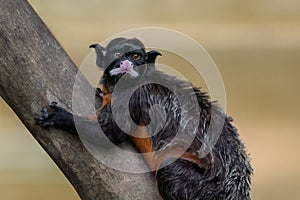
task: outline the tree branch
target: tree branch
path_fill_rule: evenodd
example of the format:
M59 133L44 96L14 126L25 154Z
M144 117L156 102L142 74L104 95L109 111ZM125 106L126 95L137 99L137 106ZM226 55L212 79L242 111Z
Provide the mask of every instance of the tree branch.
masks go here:
M75 76L77 72L77 68L26 0L1 0L0 17L0 95L14 111L34 137L50 156L62 171L74 187L82 199L157 199L153 178L150 174L134 174L117 171L106 166L91 156L81 143L78 137L70 135L54 129L44 130L34 124L33 117L34 113L38 113L42 106L48 105L50 101L57 101L70 111L72 96L72 90ZM138 165L142 163L129 163L132 165Z

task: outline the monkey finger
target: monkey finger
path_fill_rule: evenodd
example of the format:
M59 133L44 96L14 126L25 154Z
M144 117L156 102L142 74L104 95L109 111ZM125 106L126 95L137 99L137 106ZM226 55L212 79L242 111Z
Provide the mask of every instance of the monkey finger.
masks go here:
M42 115L35 115L34 118L35 123L39 125L41 124L50 118L52 117L50 116L54 115L50 113L49 115L48 112L45 116L44 114Z
M40 125L43 121L44 119L45 118L39 115L35 115L34 118L35 124L38 125Z
M47 107L43 107L41 112L43 117L46 118L50 117L49 116L49 111Z
M48 128L54 126L54 122L50 121L48 122L44 122L41 124L42 128Z
M57 106L57 102L53 101L49 104L50 107L54 107Z
M57 106L57 102L54 102L54 101L50 103L49 106L50 108L57 112L67 112L65 109L59 106Z

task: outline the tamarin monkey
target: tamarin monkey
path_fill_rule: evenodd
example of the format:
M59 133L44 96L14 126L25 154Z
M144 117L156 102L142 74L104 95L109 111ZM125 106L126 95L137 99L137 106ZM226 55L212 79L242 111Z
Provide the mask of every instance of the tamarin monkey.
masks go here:
M102 88L97 90L102 99L102 104L97 112L97 120L101 128L110 141L116 145L129 140L138 148L141 153L146 153L144 157L147 164L154 173L157 183L158 190L162 198L166 200L185 200L189 199L208 200L250 200L250 180L252 169L244 145L241 141L236 129L232 124L232 118L228 116L214 103L198 88L192 86L187 82L166 74L156 69L155 64L156 57L162 55L157 51L146 51L142 42L137 39L115 38L106 47L96 44L89 46L95 49L97 56L96 64L104 70L101 80ZM135 90L130 98L129 105L130 116L138 128L129 134L124 132L117 124L112 112L112 102L118 105L122 105L122 92L126 93L129 89L142 80L146 80L154 78L170 85L176 86L176 91L183 91L192 90L196 98L197 105L183 105L173 91L160 84L151 82L141 85ZM77 134L73 118L73 114L60 107L53 101L49 106L43 108L41 114L35 116L35 123L45 128L53 127L65 130L73 134ZM199 151L216 133L208 131L213 119L224 119L219 137L206 155L200 155ZM153 130L147 129L147 125L154 121L149 111L153 105L158 105L164 110L165 118L162 126L152 134ZM179 130L183 130L187 135L193 132L195 136L188 148L182 149L181 140L172 142ZM112 94L119 80L126 75L125 80L129 82L123 86L116 98L112 98ZM199 115L190 117L181 113L187 113L196 107L200 110ZM200 123L191 131L187 125L197 119ZM176 152L181 152L178 157ZM213 111L215 116L212 116Z

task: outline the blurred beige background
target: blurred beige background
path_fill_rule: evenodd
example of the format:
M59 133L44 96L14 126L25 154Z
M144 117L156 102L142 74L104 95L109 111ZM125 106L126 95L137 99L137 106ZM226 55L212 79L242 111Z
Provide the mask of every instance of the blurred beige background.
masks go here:
M79 65L90 51L88 44L103 40L117 33L128 29L149 26L170 28L184 33L190 36L205 47L218 66L224 80L227 96L227 111L235 120L235 124L239 130L241 137L246 144L251 157L255 173L253 177L252 198L256 200L275 200L284 199L295 200L300 198L300 134L300 123L299 119L300 103L299 85L300 81L300 0L263 0L241 1L237 0L219 1L186 1L170 0L160 1L156 0L148 1L130 0L126 1L74 0L53 0L49 1L29 0L35 9L74 61ZM0 199L23 199L79 199L75 192L59 170L28 132L4 102L0 98Z

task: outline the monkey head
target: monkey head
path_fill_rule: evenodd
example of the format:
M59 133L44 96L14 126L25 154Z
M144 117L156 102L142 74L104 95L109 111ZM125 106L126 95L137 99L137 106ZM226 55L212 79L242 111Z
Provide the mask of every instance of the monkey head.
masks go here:
M129 75L128 77L132 79L140 78L147 74L151 73L154 69L154 63L157 56L161 54L157 51L153 50L146 53L143 43L139 40L135 38L131 39L121 38L116 38L109 42L109 44L105 47L103 47L99 44L94 44L90 45L90 48L94 48L97 56L96 62L97 66L104 70L103 78L108 81L110 85L115 85L120 78L125 74Z

